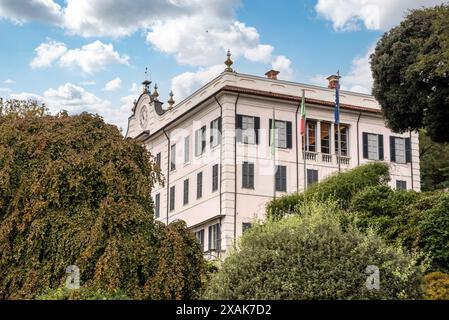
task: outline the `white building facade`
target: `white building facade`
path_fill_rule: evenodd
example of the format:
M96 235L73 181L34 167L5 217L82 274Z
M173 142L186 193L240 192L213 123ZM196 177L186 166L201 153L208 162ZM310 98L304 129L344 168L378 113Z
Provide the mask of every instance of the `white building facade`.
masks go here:
M202 245L206 256L219 257L231 248L233 243L253 221L264 219L266 205L273 197L304 190L306 185L319 181L334 173L352 168L371 161L384 161L390 165L391 187L420 190L419 151L418 133L395 134L386 128L379 105L373 96L340 90L340 131L341 151L338 150L337 127L334 123L335 85L336 77L329 77L329 88L278 80L276 71L270 71L263 77L237 73L232 70L229 58L224 72L181 102L175 105L171 96L167 108L163 108L156 90L151 94L148 81L144 83L144 90L134 105L126 136L143 142L159 164L165 183L154 187L152 195L155 206L155 218L167 224L178 219L184 220L195 234ZM307 120L305 139L300 134L300 106L303 89L305 94ZM275 122L274 149L271 145L270 130L274 118Z

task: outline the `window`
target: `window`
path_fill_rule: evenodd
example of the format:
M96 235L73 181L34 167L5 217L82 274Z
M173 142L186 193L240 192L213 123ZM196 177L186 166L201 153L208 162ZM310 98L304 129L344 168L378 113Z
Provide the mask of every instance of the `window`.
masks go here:
M287 190L286 176L287 177L286 171L287 167L285 166L277 166L277 168L275 178L275 185L276 191L286 192Z
M275 133L274 137L275 141L275 146L279 148L292 148L292 123L288 121L284 121L276 120L275 123ZM271 132L273 124L272 119L270 119L269 122L269 132L270 134L269 141L270 146L272 142L271 139Z
M155 197L155 218L159 218L160 214L160 194L156 194Z
M204 251L204 229L202 229L200 230L196 232L195 231L195 236L200 245L202 251Z
M314 183L318 182L318 170L311 169L307 169L307 184L308 186Z
M212 148L218 145L221 141L221 117L219 117L211 122L210 125L210 144L211 148Z
M202 196L202 176L203 178L202 172L199 172L197 175L197 199L201 198Z
M188 163L190 160L190 136L188 136L184 138L184 163Z
M320 127L321 147L321 152L324 154L331 154L330 145L330 135L331 137L330 131L331 127L330 123L325 122L321 122Z
M314 121L307 121L307 125L306 140L307 142L306 146L306 150L310 152L316 152L316 122Z
M170 170L175 170L176 168L176 144L174 144L171 146L170 157Z
M183 197L183 204L186 205L188 204L189 200L189 179L185 179L187 180L184 180L184 188L183 192L184 190Z
M161 152L157 153L155 160L156 164L160 169L161 167L161 153L159 153Z
M200 129L196 130L195 135L195 155L198 156L202 155L204 153L206 146L206 126L204 126Z
M243 162L242 167L242 188L246 188L253 189L254 187L254 164L252 163L247 162Z
M215 164L212 168L212 191L216 191L218 188L219 183L218 182L219 178L219 174L218 170L219 168L218 164Z
M348 125L342 124L340 124L340 136L341 152L341 156L348 156L348 134L349 128L348 130ZM338 125L335 125L335 148L337 156L339 154L338 137Z
M260 118L251 116L237 115L236 122L236 134L238 142L242 142L246 144L257 144L259 143L258 139L259 135L260 122Z
M220 226L218 223L211 226L209 226L209 251L220 251L221 247L220 243L221 241L221 237Z
M251 228L252 224L250 223L242 223L242 233L243 233L249 229Z
M401 189L406 190L407 188L407 182L402 180L397 180L396 183L396 189Z
M363 135L363 157L372 160L383 160L384 158L383 143L383 135L373 134L364 132Z
M411 162L411 142L410 138L408 138L394 137L390 136L390 158L392 162L403 164L410 162Z
M170 193L169 206L169 210L172 211L175 209L175 186L171 186L173 187L170 187Z

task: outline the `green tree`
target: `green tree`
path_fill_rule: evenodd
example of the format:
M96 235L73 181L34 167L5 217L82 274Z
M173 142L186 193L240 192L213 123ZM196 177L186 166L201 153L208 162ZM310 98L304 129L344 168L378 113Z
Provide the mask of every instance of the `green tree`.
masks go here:
M420 130L419 140L420 144L420 161L421 183L421 189L424 191L430 191L449 188L449 143L441 143L433 142L424 130Z
M183 223L177 222L167 227L155 224L153 218L153 206L150 195L153 184L162 180L151 156L144 146L133 140L123 138L117 127L105 123L101 117L85 113L72 117L63 112L55 117L47 114L44 108L34 103L14 100L0 102L0 299L32 298L50 289L60 288L65 284L67 266L76 265L80 268L81 285L89 292L121 292L132 298L190 299L198 296L204 267L201 251L193 236ZM169 286L170 290L155 290L154 282Z
M380 103L388 125L394 132L401 132L426 128L431 140L438 142L449 142L449 132L447 128L447 120L449 116L449 5L443 5L433 8L421 9L411 11L404 21L398 26L385 33L377 45L371 59L371 67L374 79L373 94Z
M364 234L348 224L343 231L339 217L344 214L335 204L328 202L310 202L301 208L302 214L290 216L278 221L270 221L253 227L243 235L237 249L226 258L221 268L213 277L205 294L205 298L216 299L402 299L420 298L422 294L421 283L421 275L425 268L416 263L416 259L397 248L388 245L379 237L372 233ZM370 265L376 265L380 271L380 283L379 290L369 290L366 286L367 275L366 268Z

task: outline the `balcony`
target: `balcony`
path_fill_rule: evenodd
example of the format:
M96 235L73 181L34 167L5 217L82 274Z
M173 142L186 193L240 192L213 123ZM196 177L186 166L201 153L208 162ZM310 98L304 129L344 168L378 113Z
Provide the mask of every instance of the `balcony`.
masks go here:
M351 158L347 156L340 156L332 154L329 154L317 152L305 151L306 152L302 152L303 156L303 157L306 161L315 162L320 162L327 165L337 165L339 164L345 166L349 166Z
M310 161L316 161L317 159L317 153L315 152L314 152L307 151L303 152L303 160L305 157L305 160Z

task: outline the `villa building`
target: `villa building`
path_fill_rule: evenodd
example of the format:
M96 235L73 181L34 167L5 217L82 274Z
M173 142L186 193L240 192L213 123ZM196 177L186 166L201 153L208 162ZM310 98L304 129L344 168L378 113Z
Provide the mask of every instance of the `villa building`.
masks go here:
M338 82L338 76L329 76L329 87L325 87L277 80L278 71L271 70L263 77L237 73L232 68L229 52L224 72L176 105L171 94L166 107L162 106L156 86L151 94L149 81L143 81L143 92L135 102L129 121L127 136L143 142L154 157L164 176L165 183L154 187L152 195L155 207L155 218L165 223L180 219L184 220L203 246L205 254L214 257L221 256L255 219L264 219L266 202L287 193L301 191L307 186L341 170L346 170L371 161L384 161L390 165L391 187L420 190L418 134L413 132L398 134L392 132L386 126L378 103L372 95L340 91L340 140L341 150L338 150L338 127L334 123L335 87ZM300 133L300 108L304 91L307 118L304 140ZM269 135L274 121L275 135Z

